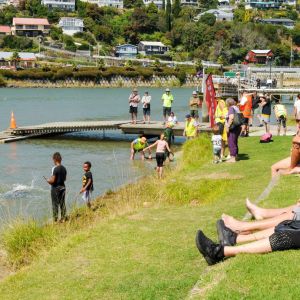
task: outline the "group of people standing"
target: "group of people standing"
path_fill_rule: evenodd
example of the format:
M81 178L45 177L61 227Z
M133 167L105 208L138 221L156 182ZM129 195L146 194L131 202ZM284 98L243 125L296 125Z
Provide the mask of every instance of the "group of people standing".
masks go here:
M259 127L265 127L266 133L270 133L270 122L272 111L272 100L270 95L262 93L260 94L243 92L240 100L234 100L233 98L229 98L225 101L222 99L218 99L215 115L215 122L216 124L213 129L213 135L212 140L214 152L214 162L220 162L224 160L227 162L236 162L239 150L238 145L238 141L239 137L248 137L250 128L253 124L254 117L257 117L259 122ZM285 105L281 103L280 99L274 97L274 104L273 108L277 123L277 135L281 135L281 129L283 129L283 135L286 135L287 127L287 119L288 115ZM298 95L294 105L294 114L298 129L300 125L300 95ZM228 144L229 154L226 158L224 154L226 146Z
M142 98L140 96L137 89L135 87L129 97L129 113L131 114L131 118L132 124L136 124L137 122L138 107L140 102L142 103L143 111L143 123L145 124L146 122L150 123L151 107L151 102L152 98L148 91L145 92ZM174 99L174 98L169 88L166 88L166 89L161 98L161 99L163 103L163 114L164 122L166 122L168 117L171 115L172 106Z

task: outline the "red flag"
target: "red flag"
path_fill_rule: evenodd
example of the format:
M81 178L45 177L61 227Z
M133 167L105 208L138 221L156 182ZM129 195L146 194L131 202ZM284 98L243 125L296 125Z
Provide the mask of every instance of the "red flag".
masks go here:
M210 74L209 74L206 79L206 102L210 120L211 127L213 127L215 123L215 112L217 104L216 101L216 95L213 83L212 75Z

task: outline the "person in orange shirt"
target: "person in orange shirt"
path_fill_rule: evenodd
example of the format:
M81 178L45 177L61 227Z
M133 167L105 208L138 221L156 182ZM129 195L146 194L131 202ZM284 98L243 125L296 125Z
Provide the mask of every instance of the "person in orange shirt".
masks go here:
M243 92L243 94L239 104L240 111L241 111L244 117L244 122L242 126L241 135L241 137L248 137L249 135L249 121L252 117L252 99L253 95L254 94L250 93Z

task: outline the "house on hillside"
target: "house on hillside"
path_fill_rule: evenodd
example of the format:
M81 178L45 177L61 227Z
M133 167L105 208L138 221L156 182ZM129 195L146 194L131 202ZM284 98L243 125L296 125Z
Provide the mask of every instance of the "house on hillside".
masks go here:
M135 58L138 52L138 47L134 45L128 44L122 44L124 45L119 45L115 47L115 55L118 57L122 57Z
M247 54L245 58L245 62L247 63L264 64L268 61L268 59L273 57L274 55L271 50L250 50Z
M268 19L261 19L260 21L261 23L275 25L284 26L289 29L293 29L295 25L295 21L292 20L287 18L272 18Z
M169 47L160 42L154 41L141 41L138 45L138 50L141 54L146 55L155 55L159 54L160 55L165 54L169 51Z
M230 1L228 0L218 0L218 7L229 7L230 5Z
M35 66L37 59L34 53L26 52L18 52L19 59L15 62L12 58L13 56L13 52L0 52L0 69L14 69L16 66L24 68L31 68L35 67Z
M56 9L68 11L75 11L75 0L42 0L42 4L46 6L50 9Z
M78 32L83 32L84 26L83 20L79 19L80 18L62 17L59 21L59 22L58 26L61 27L64 34L71 35L71 36Z
M198 7L198 0L181 0L181 5L183 6L187 6Z
M123 9L123 0L83 0L81 1L86 2L98 5L100 7L106 6L111 7L117 8L119 9Z
M13 24L11 28L11 30L13 35L23 36L34 37L41 35L45 35L49 33L50 27L50 25L47 18L13 18Z
M0 25L0 36L7 35L11 35L11 30L10 26L4 25Z
M211 9L199 14L195 17L195 21L199 21L200 17L206 14L213 14L216 18L217 21L232 21L234 16L233 11L230 9L224 9L218 8L220 9Z
M246 0L245 3L245 8L248 9L256 8L259 9L276 9L280 8L280 7L284 1L285 0Z

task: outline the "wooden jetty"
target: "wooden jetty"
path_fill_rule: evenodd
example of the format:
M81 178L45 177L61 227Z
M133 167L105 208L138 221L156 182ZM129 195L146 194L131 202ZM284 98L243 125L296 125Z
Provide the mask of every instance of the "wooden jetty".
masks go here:
M127 120L113 121L107 120L109 121L89 121L67 122L60 122L48 123L37 125L19 127L2 132L0 132L0 143L5 143L17 141L31 138L44 137L69 133L92 131L100 131L104 132L108 130L119 130L125 134L143 134L147 136L159 136L163 131L165 127L162 122L152 121L148 124L138 121L136 125ZM176 136L182 136L184 129L184 122L180 122L173 127L175 137ZM201 123L199 127L201 131L206 132L211 130L208 123Z

